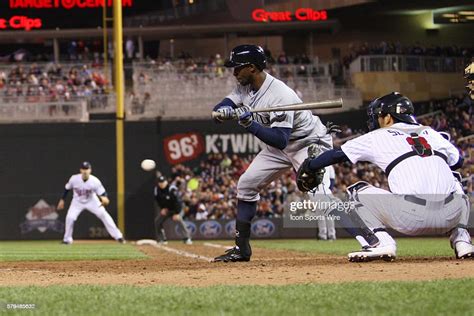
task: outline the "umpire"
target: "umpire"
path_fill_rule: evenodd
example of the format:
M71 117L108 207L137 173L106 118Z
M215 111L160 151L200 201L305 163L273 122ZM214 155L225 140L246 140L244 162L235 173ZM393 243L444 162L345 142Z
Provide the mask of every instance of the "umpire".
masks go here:
M157 205L157 215L155 218L155 222L156 238L159 243L163 244L167 244L167 240L163 225L165 221L170 218L174 221L178 222L185 237L183 240L184 243L190 245L192 242L190 234L182 217L183 213L183 204L179 196L178 188L174 185L170 185L164 176L159 176L157 182L154 192L155 198Z

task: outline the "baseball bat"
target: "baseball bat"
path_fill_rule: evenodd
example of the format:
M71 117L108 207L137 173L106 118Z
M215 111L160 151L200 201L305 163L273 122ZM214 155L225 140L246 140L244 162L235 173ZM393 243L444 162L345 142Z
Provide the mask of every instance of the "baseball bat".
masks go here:
M340 108L343 106L343 102L342 98L338 98L340 99L311 102L294 104L288 105L278 106L262 109L251 109L250 111L251 113L270 112L293 111L300 110L328 109L335 108ZM222 115L218 112L214 111L213 110L212 115L213 118L218 118Z
M340 108L343 106L343 102L342 98L338 98L340 99L311 102L279 106L269 108L261 109L252 109L249 111L253 113L266 112L280 112L285 111L306 110L323 109Z

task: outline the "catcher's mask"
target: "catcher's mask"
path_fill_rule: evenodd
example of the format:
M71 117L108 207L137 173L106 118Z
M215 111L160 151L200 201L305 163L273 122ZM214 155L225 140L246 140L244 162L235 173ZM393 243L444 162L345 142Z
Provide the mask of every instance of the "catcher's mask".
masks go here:
M376 99L372 101L369 105L367 109L367 113L369 118L367 122L368 127L370 132L381 127L378 122L378 117L383 116L389 114L397 121L406 123L411 124L418 124L414 116L414 108L411 100L396 91Z

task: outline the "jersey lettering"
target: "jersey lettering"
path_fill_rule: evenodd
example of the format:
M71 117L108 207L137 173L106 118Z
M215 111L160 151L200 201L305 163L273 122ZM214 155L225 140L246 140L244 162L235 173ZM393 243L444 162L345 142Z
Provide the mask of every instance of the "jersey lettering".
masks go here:
M415 133L412 133L411 136L406 138L407 142L411 145L412 149L416 152L418 156L424 157L431 156L433 153L431 146L428 144L427 140L423 137L421 137Z
M392 136L399 136L403 134L398 131L391 130L387 130L388 133L392 134Z

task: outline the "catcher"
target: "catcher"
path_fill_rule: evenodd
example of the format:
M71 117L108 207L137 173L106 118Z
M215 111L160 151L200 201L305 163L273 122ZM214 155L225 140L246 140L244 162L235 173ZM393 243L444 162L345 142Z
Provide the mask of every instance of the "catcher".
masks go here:
M390 191L377 188L363 181L354 184L348 188L349 199L354 202L355 209L351 212L361 218L359 232L356 237L363 249L348 254L349 260L355 262L375 260L379 259L392 260L396 257L396 242L386 230L386 226L407 235L438 234L450 233L450 242L457 259L473 258L474 250L467 228L470 209L469 202L453 172L462 166L463 160L457 148L437 132L429 127L418 124L415 117L413 104L408 98L394 91L371 102L368 107L368 121L369 133L348 141L338 149L329 150L314 158L309 158L304 161L298 173L298 184L308 190L320 184L321 176L326 166L347 161L354 163L365 161L372 163L384 170L387 176Z

